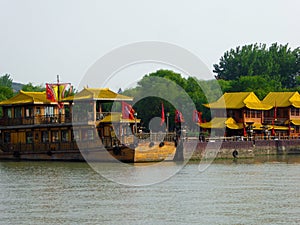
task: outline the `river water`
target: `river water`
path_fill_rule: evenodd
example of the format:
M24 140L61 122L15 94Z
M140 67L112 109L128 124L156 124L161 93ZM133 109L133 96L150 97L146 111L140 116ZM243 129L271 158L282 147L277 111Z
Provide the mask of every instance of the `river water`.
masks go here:
M0 162L0 224L156 224L300 224L300 158L295 156L286 158L264 158L257 160L218 161L212 164L203 172L199 172L197 163L189 163L173 177L161 183L141 187L121 185L103 178L85 163L39 162Z

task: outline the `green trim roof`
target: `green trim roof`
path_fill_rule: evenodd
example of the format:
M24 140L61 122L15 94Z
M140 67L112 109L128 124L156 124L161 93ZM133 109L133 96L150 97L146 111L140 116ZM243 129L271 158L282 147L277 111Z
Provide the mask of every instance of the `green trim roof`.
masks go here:
M268 104L262 103L254 93L255 92L235 92L231 93L226 93L215 102L206 104L204 104L205 107L215 109L226 109L224 108L231 109L240 109L245 107L250 109L257 110L269 110L274 107L273 106Z

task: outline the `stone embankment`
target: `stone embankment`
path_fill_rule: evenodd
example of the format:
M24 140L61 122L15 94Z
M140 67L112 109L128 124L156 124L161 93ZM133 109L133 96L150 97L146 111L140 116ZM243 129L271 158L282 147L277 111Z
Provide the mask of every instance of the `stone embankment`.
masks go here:
M193 150L191 158L193 160L198 160L205 156L207 158L225 159L240 158L251 158L256 156L269 155L300 154L300 139L292 139L290 140L265 140L243 141L224 141L204 142L200 142L196 140L187 140L185 143L185 149L189 155Z

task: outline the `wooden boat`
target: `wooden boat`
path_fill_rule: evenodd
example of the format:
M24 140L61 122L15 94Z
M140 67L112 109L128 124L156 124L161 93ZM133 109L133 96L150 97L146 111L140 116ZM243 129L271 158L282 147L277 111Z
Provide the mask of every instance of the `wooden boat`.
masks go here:
M47 160L80 161L88 160L99 161L148 162L152 162L165 160L182 159L182 151L176 153L176 148L178 141L174 141L175 134L147 134L137 132L140 120L136 118L124 118L121 111L111 111L111 106L114 102L120 110L122 102L130 102L134 99L130 97L118 94L106 88L85 88L74 96L63 98L58 92L59 101L49 100L49 93L43 92L27 92L21 91L15 96L10 99L0 102L2 109L2 117L0 120L0 159L5 160ZM57 90L61 90L58 83Z

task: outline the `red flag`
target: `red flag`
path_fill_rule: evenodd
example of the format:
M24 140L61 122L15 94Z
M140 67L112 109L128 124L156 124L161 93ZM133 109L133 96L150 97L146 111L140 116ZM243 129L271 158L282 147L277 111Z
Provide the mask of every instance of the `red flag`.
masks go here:
M277 111L276 100L275 102L274 113L274 117L272 123L273 127L272 125L271 135L274 136L275 136L275 130L274 125L275 127L275 122L277 119Z
M202 116L202 112L197 112L199 111L195 110L193 112L193 121L197 123L201 123L202 122L201 118Z
M160 125L162 126L165 121L165 119L164 106L162 102L162 106L161 117L161 121Z
M184 122L184 119L182 113L178 110L176 110L175 113L175 123L179 123Z
M55 94L54 90L53 90L52 86L46 83L46 97L49 101L54 102L56 101Z
M246 137L247 135L246 127L244 123L243 124L243 136Z
M134 120L134 114L135 112L131 105L125 102L122 102L122 118L125 119L129 119Z

